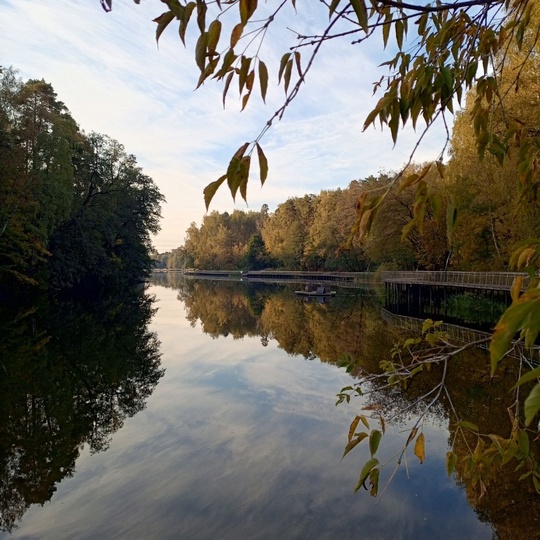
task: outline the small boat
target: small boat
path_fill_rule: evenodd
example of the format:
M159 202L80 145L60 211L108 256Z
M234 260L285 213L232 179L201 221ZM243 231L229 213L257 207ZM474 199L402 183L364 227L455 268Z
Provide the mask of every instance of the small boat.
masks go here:
M304 290L296 290L294 294L301 296L332 296L336 295L336 291L331 290L327 287L321 286L306 285Z

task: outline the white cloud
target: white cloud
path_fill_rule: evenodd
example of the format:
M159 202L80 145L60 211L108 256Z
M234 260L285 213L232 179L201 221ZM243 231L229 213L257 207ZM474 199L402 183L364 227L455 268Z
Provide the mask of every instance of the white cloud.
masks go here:
M156 47L154 18L166 8L157 2L144 2L137 6L130 0L115 0L112 13L104 13L98 1L76 2L65 0L50 2L6 0L1 7L0 43L3 63L16 67L23 78L43 78L50 82L84 130L105 133L123 143L127 151L136 155L145 172L153 177L167 199L161 232L154 241L160 252L182 244L186 229L193 220L199 224L205 211L202 193L203 187L223 174L231 155L242 143L255 137L282 102L283 89L270 86L266 108L256 95L241 114L237 97L232 90L224 111L221 102L222 86L211 81L195 91L198 74L190 48L184 49L175 30L167 29ZM262 143L270 162L270 176L262 190L255 176L248 189L249 209L259 209L265 202L272 208L289 197L318 192L322 189L346 185L352 180L375 174L381 169L397 168L406 161L417 137L411 129L400 134L399 144L393 149L389 134L376 131L362 132L363 120L375 102L371 96L372 84L381 74L376 65L382 61L374 44L362 48L348 39L324 47L299 96L291 105L281 122L276 122ZM295 39L293 32L272 30L263 49L270 66ZM319 8L310 9L288 25L307 34L318 20ZM211 209L222 211L247 207L241 200L235 205L224 189L215 196ZM420 149L419 159L434 157L441 148L440 132ZM302 51L304 66L307 60L307 49Z

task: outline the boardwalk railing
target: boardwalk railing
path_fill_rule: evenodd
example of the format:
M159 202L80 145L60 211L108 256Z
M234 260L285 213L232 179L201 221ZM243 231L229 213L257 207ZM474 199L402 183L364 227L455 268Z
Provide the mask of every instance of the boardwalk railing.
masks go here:
M420 285L443 286L502 291L509 291L514 283L515 277L523 277L522 290L526 288L529 280L527 274L511 272L472 272L450 271L382 271L380 275L372 272L317 272L274 270L250 271L246 272L230 271L186 269L183 274L203 277L235 276L251 280L282 282L298 282L307 281L319 283L330 283L342 286L373 285L380 283L395 283L412 285L416 284Z
M516 277L522 276L523 280L522 289L526 288L528 281L528 277L526 273L503 272L484 272L434 271L383 271L381 274L381 280L386 283L423 284L430 285L451 286L480 289L497 290L510 290Z

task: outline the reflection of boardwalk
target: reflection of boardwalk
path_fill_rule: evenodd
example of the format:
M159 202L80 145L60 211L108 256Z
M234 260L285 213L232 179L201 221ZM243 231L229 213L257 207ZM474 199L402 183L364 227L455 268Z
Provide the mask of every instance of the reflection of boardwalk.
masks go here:
M524 273L500 272L483 272L431 271L413 271L409 272L401 271L397 272L383 271L381 274L382 281L386 283L419 284L426 285L460 287L477 289L496 290L510 290L515 278L521 276L523 279L522 289L526 288L528 281L528 276Z
M242 272L238 270L203 270L187 269L182 272L184 276L189 276L207 278L213 278L211 277L220 278L233 278L240 279Z
M455 325L443 323L439 328L442 331L447 333L451 341L458 344L465 344L489 338L493 334ZM381 311L381 318L386 322L392 326L410 330L418 336L421 332L424 321L423 319L394 314L383 308ZM540 347L535 347L533 352L526 355L531 359L540 360ZM519 358L524 349L520 346L512 350L509 356L515 358ZM477 347L487 350L489 349L489 341L480 345Z
M267 271L250 271L243 274L242 279L255 282L258 281L276 283L297 283L295 284L308 283L330 285L354 288L364 286L380 285L380 280L376 277L375 273L363 272L316 272L294 271L285 271L269 270Z

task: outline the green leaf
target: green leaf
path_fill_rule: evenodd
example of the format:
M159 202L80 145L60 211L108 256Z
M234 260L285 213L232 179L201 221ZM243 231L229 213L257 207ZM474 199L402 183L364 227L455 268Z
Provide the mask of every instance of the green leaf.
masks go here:
M531 346L534 342L538 334L540 315L540 289L534 289L526 292L506 310L496 325L490 347L491 363L491 376L493 376L497 367L498 363L507 351L517 332L522 329L526 329L526 342L527 346Z
M302 77L301 61L301 54L299 51L295 51L294 54L294 58L297 70L298 76L301 77Z
M371 496L376 497L378 492L379 478L380 469L378 468L373 468L369 475L369 479L372 487L371 486L370 494Z
M424 334L434 326L434 323L432 319L426 319L423 324L421 333Z
M208 211L211 202L217 190L221 185L227 179L227 175L223 175L217 180L209 184L205 187L203 191L206 209Z
M468 429L472 431L477 432L479 431L478 426L470 422L466 421L460 421L462 422L458 422L457 427L462 427L460 428Z
M534 474L532 477L533 484L536 491L536 492L540 494L540 482L536 476Z
M205 68L206 57L208 40L208 33L204 31L199 37L196 44L195 55L195 59L198 66L201 72L204 72Z
M370 458L365 464L362 470L360 475L359 480L354 490L355 493L363 486L365 481L368 477L371 471L379 464L379 460L375 458Z
M403 177L399 183L399 187L397 193L400 193L407 188L414 185L420 181L420 178L418 174L414 173Z
M241 21L244 26L248 21L251 17L257 8L257 0L240 0L240 11Z
M280 83L285 69L291 56L291 53L285 53L282 57L280 61L280 67L278 73L278 84Z
M517 431L518 445L520 451L523 456L523 457L528 458L529 454L529 439L528 435L526 431L522 429L521 429Z
M402 21L398 19L399 20L396 20L394 25L395 29L396 39L399 50L402 50L403 42L404 30L404 26Z
M293 61L291 58L287 63L285 67L283 78L284 82L284 90L287 94L290 83L292 74L293 65Z
M197 22L201 33L204 33L206 28L206 18L207 6L205 1L197 0L196 6L197 10Z
M217 19L210 24L208 31L208 43L207 47L210 52L215 52L218 44L221 32L222 25L220 21Z
M391 136L394 143L394 145L397 141L399 129L400 116L399 109L399 104L397 100L393 103L398 107L393 107L392 114L388 124L391 132ZM396 109L398 110L393 110Z
M529 426L540 408L540 382L534 386L534 387L525 401L524 405L525 421L525 425Z
M329 17L330 15L330 18L337 8L341 0L332 0L329 7Z
M523 276L516 276L513 281L511 288L511 298L512 302L514 302L518 301L521 293L523 281Z
M354 10L358 20L360 27L367 33L369 29L368 22L368 16L366 6L364 0L350 0L350 3Z
M378 430L374 429L370 434L369 441L369 446L372 458L377 451L382 437L382 433Z
M443 65L440 69L443 80L446 87L449 92L452 92L454 83L453 77L452 73L449 68Z
M220 59L216 57L207 64L204 71L201 74L198 81L197 88L199 88L208 77L213 74L214 71Z
M448 451L446 455L446 469L448 476L451 476L454 472L457 459L457 457L455 453L451 451Z
M523 384L527 382L531 381L540 377L540 366L539 366L528 372L519 379L513 388L514 389Z
M185 7L183 11L182 16L179 27L179 35L182 42L185 47L185 35L187 27L193 11L197 5L193 2L189 2Z
M251 155L246 155L241 159L240 176L240 181L239 185L241 196L247 204L247 185L249 177L251 157Z
M388 42L390 31L391 26L390 21L385 21L382 28L383 36L383 45L385 49L386 47Z
M248 80L249 70L251 63L252 58L242 55L241 60L241 66L239 72L238 80L239 86L239 92L241 93Z
M222 98L223 103L223 107L225 108L226 96L231 83L234 75L234 72L230 72L227 77L226 81L225 82L223 93L223 100Z
M241 187L244 181L245 171L245 164L243 161L244 154L250 144L246 142L240 147L232 158L229 164L226 175L229 188L234 201L238 188Z

